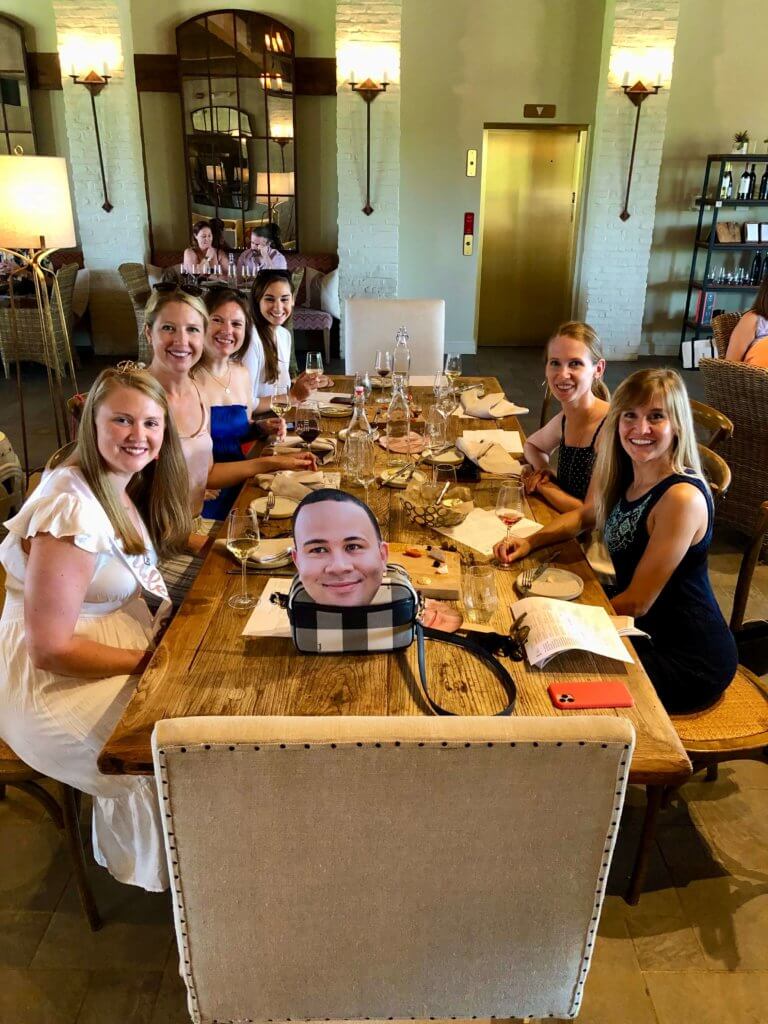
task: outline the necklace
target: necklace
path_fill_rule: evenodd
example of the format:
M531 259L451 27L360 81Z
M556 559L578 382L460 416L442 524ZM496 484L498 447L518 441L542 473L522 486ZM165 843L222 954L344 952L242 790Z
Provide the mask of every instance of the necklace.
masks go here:
M204 371L224 390L225 394L229 395L231 392L231 382L232 370L231 366L228 367L229 371L226 383L216 376L205 366L203 366Z

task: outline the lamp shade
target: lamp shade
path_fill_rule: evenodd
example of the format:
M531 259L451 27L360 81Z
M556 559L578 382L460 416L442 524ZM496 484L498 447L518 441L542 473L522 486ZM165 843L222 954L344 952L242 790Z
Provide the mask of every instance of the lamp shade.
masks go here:
M258 172L256 183L256 200L261 203L267 203L268 196L277 199L294 195L294 172L288 172Z
M76 244L75 231L66 162L63 157L15 156L0 156L0 245L11 249L68 248ZM41 247L41 235L45 241Z

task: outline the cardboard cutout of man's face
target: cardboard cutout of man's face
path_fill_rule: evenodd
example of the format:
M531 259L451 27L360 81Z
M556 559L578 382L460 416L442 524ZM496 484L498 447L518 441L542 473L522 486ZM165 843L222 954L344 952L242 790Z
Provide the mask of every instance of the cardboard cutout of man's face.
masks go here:
M301 510L295 522L293 560L302 583L310 597L317 603L353 607L371 603L381 584L388 556L388 545L377 538L376 532L365 511L353 503L328 500L308 505Z

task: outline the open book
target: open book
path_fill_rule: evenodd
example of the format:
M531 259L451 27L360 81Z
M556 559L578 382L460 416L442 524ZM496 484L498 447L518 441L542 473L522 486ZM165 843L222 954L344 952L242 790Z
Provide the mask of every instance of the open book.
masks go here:
M617 660L631 663L633 659L622 642L616 626L604 608L595 606L576 604L556 599L539 597L528 597L513 604L511 609L515 620L526 614L524 625L529 626L529 635L525 645L526 655L531 666L542 668L554 657L566 651L581 650Z

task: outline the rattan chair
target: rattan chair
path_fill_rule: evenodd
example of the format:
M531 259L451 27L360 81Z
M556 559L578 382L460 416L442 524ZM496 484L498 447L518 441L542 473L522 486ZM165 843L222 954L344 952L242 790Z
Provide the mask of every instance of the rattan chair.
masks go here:
M15 308L15 314L8 305L0 306L0 354L6 379L10 376L10 364L17 359L40 363L55 369L54 361L45 342L37 306L34 302ZM74 355L70 340L73 323L72 300L78 268L76 263L67 263L57 272L56 277L60 291L63 314L63 324L59 305L52 293L50 303L57 357L62 375L66 377L70 354ZM13 322L15 318L15 341L14 339Z
M727 350L729 340L732 332L742 315L737 312L725 312L712 319L711 324L713 332L713 339L717 353L720 358L724 358Z
M151 293L151 287L145 265L138 263L123 263L118 267L118 271L127 289L133 307L137 329L137 342L138 360L149 364L152 358L151 351L144 332L146 303Z

